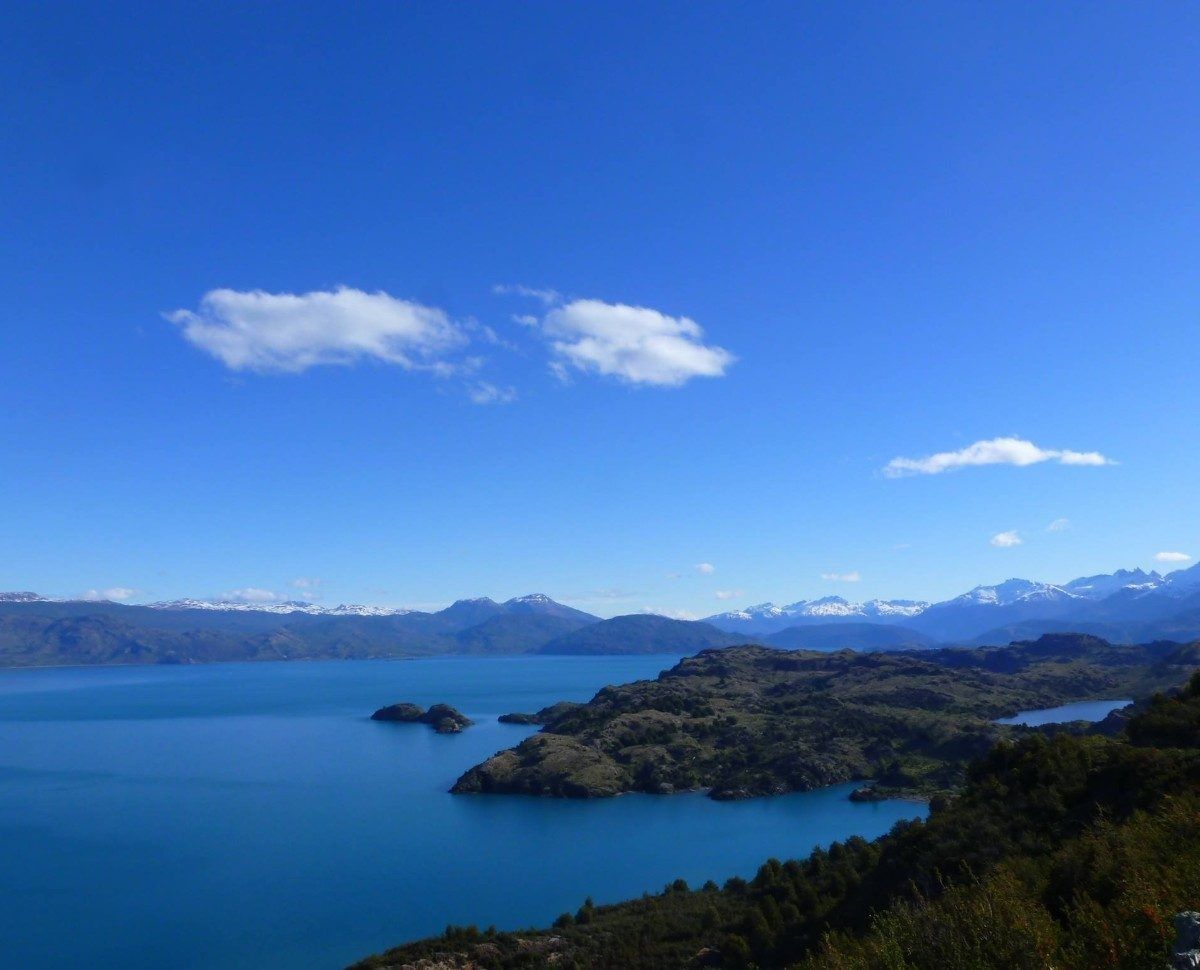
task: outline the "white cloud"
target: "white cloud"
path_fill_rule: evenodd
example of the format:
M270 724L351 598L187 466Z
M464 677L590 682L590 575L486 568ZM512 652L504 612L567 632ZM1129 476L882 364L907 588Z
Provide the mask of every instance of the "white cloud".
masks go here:
M181 327L184 338L234 370L300 372L317 365L348 365L363 359L373 359L411 370L428 370L445 375L457 369L441 357L467 343L466 333L440 309L392 297L384 292L370 293L342 286L335 290L298 294L216 289L204 294L197 311L181 309L165 314L166 318Z
M697 614L690 611L682 609L661 608L653 607L643 607L641 612L645 614L659 615L674 619L683 620L697 620Z
M559 303L563 297L555 289L530 287L518 284L497 284L492 287L492 292L498 295L513 295L537 299L549 306Z
M860 574L856 569L848 572L842 573L830 572L821 574L821 579L828 581L841 582L858 582L862 579Z
M516 400L518 395L514 387L500 387L487 382L478 382L468 388L468 395L471 401L476 404L509 403Z
M137 596L140 591L136 589L124 587L113 587L105 589L89 589L83 595L83 599L90 601L100 601L123 602Z
M1048 524L1046 528L1046 532L1057 533L1065 531L1070 528L1070 521L1066 518L1057 518Z
M249 587L224 592L217 598L221 601L231 603L252 604L266 604L286 601L288 597L284 594L260 588Z
M892 459L884 468L884 474L891 478L922 474L934 474L969 466L1005 464L1022 467L1048 461L1066 465L1099 466L1117 463L1097 452L1043 449L1024 439L1011 436L979 441L957 451L943 452L917 459L900 457Z
M989 541L991 545L1001 548L1012 548L1023 544L1023 540L1016 530L1011 530L995 534Z
M707 562L702 562L695 565L695 570L699 573L705 575L711 575L716 571L716 567L712 564Z
M537 328L540 324L539 318L530 314L515 314L510 318L515 322L527 328Z
M670 317L654 309L590 300L577 300L549 311L543 321L543 328L560 363L568 364L578 370L612 376L629 383L659 386L679 386L696 377L720 377L735 360L734 356L722 348L703 344L703 331L695 321L685 317Z
M1183 552L1173 551L1165 551L1156 553L1155 560L1160 563L1183 563L1191 560L1192 556Z
M736 590L719 590L715 591L715 597L719 600L731 600L743 596L745 591L738 589Z

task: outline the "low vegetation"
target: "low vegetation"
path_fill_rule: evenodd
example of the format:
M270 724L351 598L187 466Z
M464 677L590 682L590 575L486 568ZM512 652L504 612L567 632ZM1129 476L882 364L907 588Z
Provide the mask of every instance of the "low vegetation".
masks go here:
M586 704L569 706L543 719L544 729L465 773L452 789L459 793L513 793L571 797L602 797L629 791L663 793L704 788L715 798L739 798L809 789L851 780L874 779L879 792L930 795L959 786L968 760L983 755L997 739L1023 731L994 723L1000 716L1086 699L1137 696L1180 683L1200 661L1200 649L1170 644L1115 646L1091 637L1060 635L994 650L926 650L908 653L788 652L752 646L707 651L682 661L653 680L605 688Z
M968 768L963 788L955 796L934 799L927 821L901 823L875 843L853 838L799 860L766 862L751 881L736 879L692 889L680 880L654 895L612 906L596 906L589 900L545 929L514 933L451 926L442 937L418 941L362 961L357 968L629 968L633 970L696 967L826 970L1004 970L1033 968L1142 970L1169 966L1174 914L1200 905L1200 679L1197 674L1177 696L1158 695L1115 736L1039 732L1000 742Z

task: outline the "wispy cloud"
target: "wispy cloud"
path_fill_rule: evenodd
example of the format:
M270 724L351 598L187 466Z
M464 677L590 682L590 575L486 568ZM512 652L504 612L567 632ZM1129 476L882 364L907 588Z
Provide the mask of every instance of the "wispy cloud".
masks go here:
M548 306L561 302L562 297L559 292L551 288L540 288L527 286L519 284L497 284L492 287L492 292L498 295L512 295L540 300Z
M1058 518L1047 524L1046 531L1052 533L1059 533L1070 529L1070 521L1066 518Z
M164 315L179 327L185 339L235 371L300 372L317 365L349 365L368 358L409 370L427 370L447 376L459 369L445 357L468 343L466 332L440 309L397 298L383 292L370 293L344 286L330 291L315 291L302 294L216 289L204 294L196 311L181 308Z
M1014 530L996 533L990 540L990 545L1001 548L1010 548L1022 545L1023 541L1018 531Z
M723 348L704 344L704 332L696 322L686 317L673 317L652 309L590 299L574 301L551 309L540 324L559 365L558 376L564 379L567 367L581 372L613 377L630 384L670 387L679 386L696 377L721 377L736 358Z
M744 596L744 591L740 589L734 589L732 590L717 590L714 595L719 600L729 600Z
M1113 460L1098 452L1084 452L1069 450L1044 449L1027 440L1014 437L1002 437L979 441L957 451L940 452L923 458L894 457L884 468L884 475L892 478L923 474L932 475L971 466L998 465L1027 466L1044 462L1056 462L1063 465L1096 466L1116 464Z
M133 588L116 586L104 589L89 589L83 595L83 600L94 601L125 602L137 596L140 591Z
M695 570L699 573L705 575L710 575L716 572L716 567L712 563L706 562L702 562L695 565Z
M1192 555L1177 551L1163 551L1156 553L1154 559L1160 563L1177 564L1191 561Z
M501 404L510 403L516 400L518 395L516 389L512 387L500 387L491 383L480 381L468 387L468 397L473 403L482 405L487 404Z
M290 582L289 586L297 591L297 597L307 600L319 600L322 596L322 589L325 584L323 579L316 577L297 577Z
M841 582L858 582L862 579L860 574L856 569L845 573L829 572L821 574L821 579L826 581Z

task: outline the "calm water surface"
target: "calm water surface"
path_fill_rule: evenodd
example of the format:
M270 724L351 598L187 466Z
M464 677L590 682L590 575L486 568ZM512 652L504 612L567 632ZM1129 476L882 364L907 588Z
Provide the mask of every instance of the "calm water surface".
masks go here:
M1077 702L1046 709L1024 711L1010 717L998 719L996 723L1007 724L1018 724L1034 727L1046 724L1061 723L1079 720L1092 721L1101 721L1110 713L1131 703L1129 699L1092 701Z
M591 895L600 903L642 894L680 876L694 884L752 873L769 856L790 857L854 833L871 838L926 809L909 802L850 803L849 787L736 803L717 803L698 795L622 797L588 803L517 797L450 796L445 791L464 769L523 738L531 729L495 723L500 712L532 710L559 699L587 700L602 685L652 676L678 658L638 657L234 664L186 667L0 670L0 963L7 967L176 968L329 968L454 922L511 928L548 921ZM422 725L379 724L366 719L374 708L398 700L452 703L480 723L459 736L440 736Z

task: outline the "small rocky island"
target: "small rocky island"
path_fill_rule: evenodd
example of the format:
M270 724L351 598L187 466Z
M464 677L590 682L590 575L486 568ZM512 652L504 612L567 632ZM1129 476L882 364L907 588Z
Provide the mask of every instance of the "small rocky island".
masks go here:
M431 726L437 733L446 734L458 733L474 722L452 706L442 703L434 704L427 710L417 704L402 702L379 708L371 716L371 720L404 723L422 723Z

